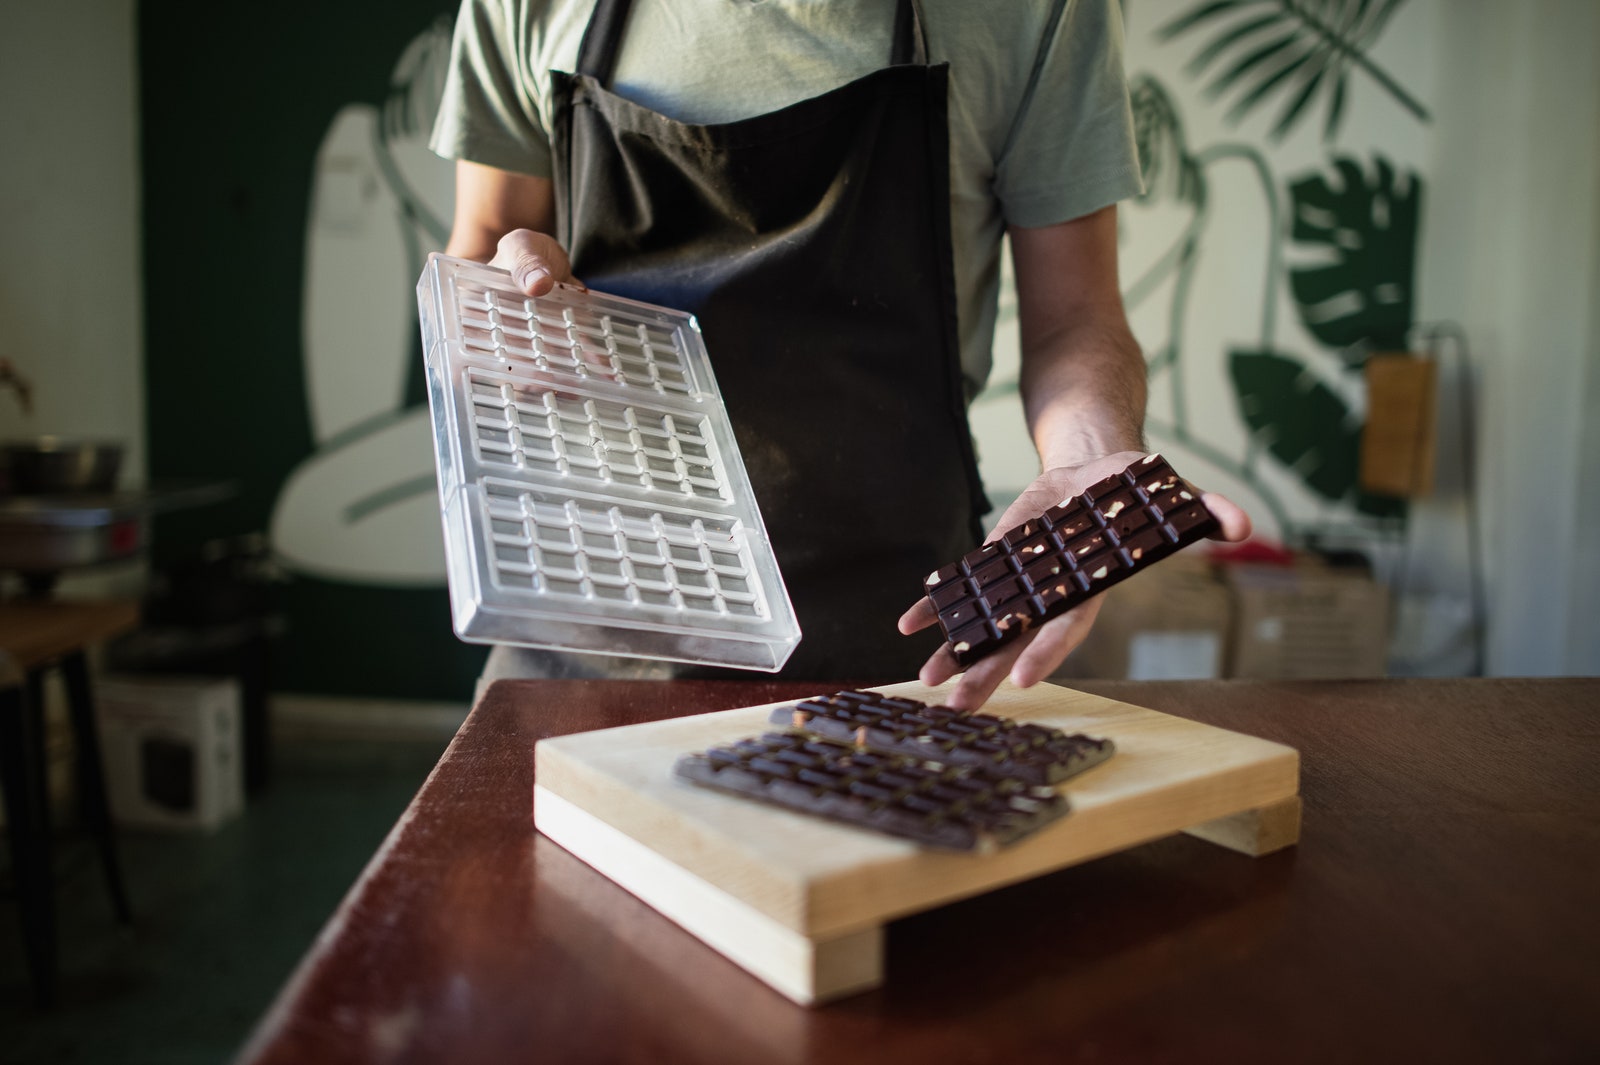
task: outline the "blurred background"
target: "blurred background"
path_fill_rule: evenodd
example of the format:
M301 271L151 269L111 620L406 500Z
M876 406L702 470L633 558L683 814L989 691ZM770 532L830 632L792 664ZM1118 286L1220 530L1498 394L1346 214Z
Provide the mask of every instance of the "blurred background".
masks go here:
M0 64L0 439L9 443L0 475L0 604L138 602L141 620L91 643L133 925L115 923L71 798L72 743L59 677L42 676L57 798L61 988L54 1010L34 1006L14 906L0 903L0 1018L25 1036L0 1048L0 1060L219 1061L238 1046L465 715L484 652L451 634L413 288L425 255L443 246L451 212L452 168L426 151L455 5L434 0L329 0L263 12L246 6L76 0L5 4ZM1150 368L1149 442L1195 483L1228 494L1252 512L1258 536L1242 548L1167 564L1113 592L1093 639L1067 666L1068 677L1547 675L1600 673L1600 501L1600 351L1600 8L1586 0L1354 0L1313 5L1126 0L1126 58L1147 192L1121 209L1122 289ZM973 415L985 485L1002 506L1036 473L1017 404L1015 307L1008 287L999 309L995 372ZM67 502L45 506L31 470L61 450L119 460Z

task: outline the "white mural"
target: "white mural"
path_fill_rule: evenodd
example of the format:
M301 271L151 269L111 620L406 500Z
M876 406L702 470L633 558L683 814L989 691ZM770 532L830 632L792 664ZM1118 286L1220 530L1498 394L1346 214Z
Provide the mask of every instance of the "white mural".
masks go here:
M444 248L453 204L453 166L427 149L449 53L450 23L441 20L411 42L398 60L383 107L353 102L340 110L327 129L315 162L303 281L302 321L306 399L317 449L292 472L276 502L271 524L272 547L286 566L303 574L352 583L402 587L443 586L444 563L428 411L416 385L421 373L414 287L428 253Z

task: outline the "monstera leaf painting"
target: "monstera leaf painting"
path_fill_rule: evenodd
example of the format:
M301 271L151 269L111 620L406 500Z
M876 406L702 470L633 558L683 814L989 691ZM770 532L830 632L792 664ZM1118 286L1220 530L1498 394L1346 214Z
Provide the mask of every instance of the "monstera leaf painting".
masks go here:
M1307 487L1326 500L1337 502L1349 499L1362 512L1383 518L1404 514L1404 501L1374 496L1360 490L1357 485L1361 423L1342 398L1294 358L1272 351L1230 351L1230 370L1241 413L1256 440L1286 466L1296 472Z
M1169 350L1150 359L1150 371L1169 370L1174 375L1172 433L1182 445L1207 447L1186 425L1177 384L1188 286L1208 219L1208 168L1217 162L1245 162L1260 176L1269 237L1258 338L1229 352L1229 371L1238 407L1255 445L1240 463L1216 451L1210 457L1251 485L1279 518L1285 538L1293 536L1293 524L1269 481L1259 478L1255 458L1263 452L1293 474L1314 497L1382 519L1404 518L1405 502L1363 493L1358 482L1362 418L1322 376L1327 363L1356 370L1372 351L1404 348L1413 323L1413 287L1422 182L1375 156L1366 166L1347 156L1334 156L1325 168L1287 183L1293 220L1285 239L1279 212L1284 190L1256 143L1224 143L1187 147L1172 98L1151 78L1132 84L1136 132L1150 198L1165 196L1193 205L1194 220L1176 257L1155 264L1179 275L1173 290ZM1232 124L1264 112L1272 117L1266 138L1280 140L1321 110L1323 141L1335 142L1353 91L1378 92L1426 124L1429 114L1372 56L1374 47L1405 0L1196 0L1156 29L1158 40L1197 39L1187 69L1213 100L1225 98ZM1299 319L1314 344L1306 358L1284 352L1276 339L1276 308L1286 280ZM1162 274L1153 268L1123 294L1129 306L1151 292Z
M1341 349L1352 367L1361 365L1370 350L1403 350L1413 319L1413 284L1421 183L1414 173L1397 182L1395 171L1383 157L1375 157L1373 179L1351 158L1341 157L1333 161L1338 176L1314 175L1290 184L1293 207L1292 240L1314 250L1318 262L1290 269L1291 288L1303 323L1320 342Z

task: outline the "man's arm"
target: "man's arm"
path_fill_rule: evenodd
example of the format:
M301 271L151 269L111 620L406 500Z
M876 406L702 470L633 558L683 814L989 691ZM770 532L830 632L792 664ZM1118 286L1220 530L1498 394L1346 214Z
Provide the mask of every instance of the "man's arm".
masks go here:
M543 295L558 282L574 283L567 255L553 236L555 219L552 183L548 179L515 173L465 161L456 162L456 197L452 230L445 253L482 262L510 271L519 287L529 295Z
M1033 229L1013 227L1009 230L1018 296L1021 351L1020 387L1026 419L1044 470L1071 467L1119 452L1142 450L1147 374L1142 352L1128 326L1118 286L1116 210L1114 206L1059 225Z
M1021 352L1020 390L1030 433L1041 458L1042 475L999 517L990 538L1040 513L1146 454L1142 430L1146 396L1146 371L1143 355L1127 324L1118 284L1115 206L1054 226L1009 230L1018 296ZM960 710L980 707L1009 673L1014 684L1026 687L1048 677L1085 638L1099 610L1101 597L1095 597L973 665L945 701ZM1222 524L1222 538L1239 541L1249 535L1249 518L1228 500L1206 493L1205 501ZM924 665L919 678L928 685L940 684L961 670L947 644ZM925 599L901 617L900 631L910 633L937 621Z

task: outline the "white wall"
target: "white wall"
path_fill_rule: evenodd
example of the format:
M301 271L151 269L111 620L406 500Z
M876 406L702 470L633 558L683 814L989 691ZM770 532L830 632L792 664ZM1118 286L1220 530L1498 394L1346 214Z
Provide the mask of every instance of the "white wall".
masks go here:
M40 434L119 440L129 445L123 484L141 484L144 466L142 327L135 13L133 0L68 0L6 4L0 39L0 337L0 350L34 385L34 412L27 418L11 395L0 395L0 437L27 437Z
M1470 340L1478 387L1479 491L1490 617L1489 672L1500 674L1600 673L1600 614L1597 610L1600 503L1579 491L1600 483L1600 219L1600 70L1593 61L1600 34L1600 7L1589 0L1544 0L1526 5L1479 0L1438 5L1440 123L1432 167L1434 196L1423 238L1422 317L1460 321Z
M1581 498L1575 519L1578 532L1575 538L1576 560L1569 614L1567 672L1591 675L1600 674L1600 541L1600 492L1589 492ZM1594 253L1590 263L1591 295L1587 345L1584 355L1586 383L1581 417L1582 440L1578 449L1580 471L1585 484L1593 484L1600 473L1600 208L1594 212L1595 230L1590 240ZM1600 181L1595 182L1595 195L1600 199Z

